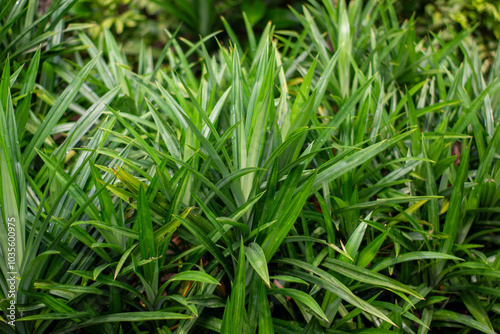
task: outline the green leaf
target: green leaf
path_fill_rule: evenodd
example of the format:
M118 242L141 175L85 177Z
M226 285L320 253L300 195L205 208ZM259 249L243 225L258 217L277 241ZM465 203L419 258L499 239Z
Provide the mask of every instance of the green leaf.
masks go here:
M221 333L227 334L237 332L242 333L244 329L244 319L246 318L245 305L246 294L245 290L246 272L245 274L246 265L243 241L241 239L239 250L239 256L236 269L235 278L232 291L225 309L221 329Z
M493 326L492 326L488 313L481 302L477 294L470 291L463 291L459 294L464 303L467 308L473 317L479 322L493 331Z
M455 256L443 253L426 251L420 251L418 252L411 252L403 254L393 258L386 259L376 264L370 268L373 272L377 272L391 266L396 265L394 264L410 261L429 259L441 259L461 261L464 259Z
M30 164L36 153L35 149L39 149L42 144L52 131L75 97L78 93L86 78L88 76L101 55L98 55L85 65L69 85L63 92L49 111L47 115L39 126L33 137L29 143L26 149L27 154L24 157L23 163L25 167Z
M202 244L206 247L225 269L228 276L232 279L233 277L232 272L230 266L228 262L222 253L217 247L212 240L206 236L205 232L203 231L197 226L188 220L178 216L173 216L177 219L199 240L201 244Z
M259 330L259 334L274 334L274 328L271 315L270 306L267 296L265 287L261 281L260 285L259 304L258 306L259 310L259 324L258 322Z
M147 197L143 186L141 185L139 189L137 216L135 223L139 233L139 243L142 260L152 259L155 255L155 246L152 221ZM155 263L149 263L145 265L145 277L150 281L153 279Z
M395 325L392 320L387 317L383 312L353 294L351 290L334 277L325 271L305 262L293 259L281 259L277 262L285 263L296 266L316 275L318 276L310 275L311 274L295 270L288 272L288 274L291 274L329 291L355 306L393 325Z
M100 324L109 323L132 322L136 323L146 321L170 320L177 319L177 320L184 319L188 319L192 318L192 316L184 314L175 313L171 312L153 311L147 312L126 312L117 314L113 314L95 317L80 324L80 325L69 328L74 331L78 329L96 325Z
M367 269L331 258L327 258L323 264L323 266L343 275L363 283L367 283L379 287L384 287L389 290L396 290L413 296L420 299L425 299L409 287L397 281Z
M311 309L315 315L320 319L325 320L323 321L329 322L326 316L321 308L315 300L308 294L302 291L295 289L283 288L278 289L267 289L267 294L281 294L289 296L293 298L297 301L302 303Z
M365 268L376 256L379 250L387 236L390 230L387 230L372 241L360 252L356 261L356 265L361 268Z
M185 272L180 272L176 274L170 279L169 278L168 282L179 281L192 281L211 284L219 284L219 282L214 278L206 273L198 271L183 271Z
M245 253L248 260L251 265L260 277L261 277L268 287L270 287L270 280L269 275L266 258L264 253L260 246L254 242L248 245L248 247L245 247Z
M440 244L439 248L442 253L449 253L453 246L459 227L460 222L463 217L461 214L464 197L464 184L468 175L469 163L469 157L472 144L470 141L468 144L463 145L462 152L460 159L460 166L450 200L450 204L447 213L443 229L443 233L447 234L449 237ZM440 261L438 268L438 272L442 271L446 261Z
M446 322L459 323L468 326L477 330L481 332L491 334L495 334L495 331L488 327L475 320L471 317L466 315L459 314L455 312L447 310L441 309L437 309L439 310L434 310L433 317L433 321L442 321Z

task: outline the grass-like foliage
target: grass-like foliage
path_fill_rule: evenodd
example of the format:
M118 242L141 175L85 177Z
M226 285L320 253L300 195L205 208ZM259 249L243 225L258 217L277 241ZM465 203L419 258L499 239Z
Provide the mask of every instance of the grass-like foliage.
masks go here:
M15 221L16 249L16 327L0 317L0 331L6 333L293 333L445 333L493 333L500 330L500 209L500 124L500 58L484 73L476 48L464 40L473 31L464 30L445 43L434 35L416 36L413 20L399 22L390 1L321 2L312 1L296 16L303 26L303 31L275 31L271 22L258 36L244 15L249 47L244 49L228 23L224 23L231 42L219 44L218 52L209 55L204 42L217 37L212 34L194 44L169 33L169 42L158 57L141 44L137 62L131 64L108 29L95 42L82 31L72 36L60 18L74 1L55 1L47 13L36 19L29 4L4 0L0 11L3 52L0 91L0 307L7 316L9 304L8 222ZM67 56L61 45L66 38L74 47Z

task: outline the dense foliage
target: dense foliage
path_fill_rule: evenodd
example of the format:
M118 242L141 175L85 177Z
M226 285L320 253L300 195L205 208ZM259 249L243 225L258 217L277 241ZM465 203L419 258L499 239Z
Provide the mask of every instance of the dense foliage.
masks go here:
M479 51L480 57L485 60L484 64L486 67L490 65L495 53L500 37L500 2L488 0L439 0L437 1L422 1L422 8L421 12L422 16L419 20L421 33L428 33L430 30L436 33L445 40L453 38L453 33L457 33L462 29L475 29L470 38L473 38L478 47Z
M416 30L416 17L401 21L391 1L312 1L300 10L289 8L300 29L278 29L271 23L254 30L255 21L245 14L237 27L231 20L220 20L229 39L223 42L214 31L192 41L179 36L182 29L167 31L168 38L157 53L142 41L131 54L122 49L123 44L105 24L98 29L67 14L78 9L78 0L54 0L46 12L37 12L38 0L0 0L1 81L0 86L0 304L0 331L4 333L359 333L500 332L500 186L500 78L500 59L494 56L485 67L473 37L474 29L463 29L446 40L433 33L421 38ZM7 324L10 304L9 229L15 221L16 327ZM242 25L247 38L240 38Z

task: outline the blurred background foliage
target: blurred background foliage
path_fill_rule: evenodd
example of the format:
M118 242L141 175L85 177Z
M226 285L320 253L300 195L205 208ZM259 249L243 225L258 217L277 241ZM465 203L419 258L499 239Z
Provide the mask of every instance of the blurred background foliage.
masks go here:
M139 49L138 44L142 40L157 54L168 39L165 28L172 32L181 26L179 35L189 41L196 42L200 37L219 31L218 39L222 42L228 39L223 25L224 20L232 29L242 44L247 40L242 14L244 11L257 33L264 29L268 21L272 21L277 30L300 30L300 24L288 8L291 7L300 12L303 4L318 2L315 0L136 0L81 0L76 3L71 12L73 21L95 23L89 32L90 37L97 38L105 26L117 36L118 41L122 43L127 54L136 55ZM393 2L400 19L409 19L412 15L416 16L417 33L422 36L433 33L445 41L453 39L453 34L463 29L476 28L470 38L474 38L482 59L486 60L484 71L492 60L500 38L500 0L406 0ZM217 44L213 40L207 45L215 50Z
M236 35L244 41L246 37L246 32L243 22L242 12L246 13L247 17L258 33L264 29L268 21L272 21L277 29L299 28L299 23L287 6L291 6L300 11L301 6L308 2L304 0L269 0L265 1L253 0L81 0L75 5L73 10L74 20L96 24L89 32L90 37L97 38L105 27L111 30L123 44L128 54L137 53L138 49L137 45L142 40L149 46L160 50L168 39L165 28L172 32L180 26L180 36L190 41L198 41L201 35L203 37L220 30L222 35L217 37L223 42L227 37L222 31L224 27L220 16L232 27ZM208 46L216 47L216 43L212 41Z
M457 33L462 29L476 28L474 32L470 37L474 39L479 48L479 52L482 59L486 60L484 71L492 60L500 38L500 1L496 0L410 0L396 2L395 6L399 11L401 16L408 17L416 13L418 33L422 35L430 32L435 33L444 40L451 40L453 37L453 32Z

